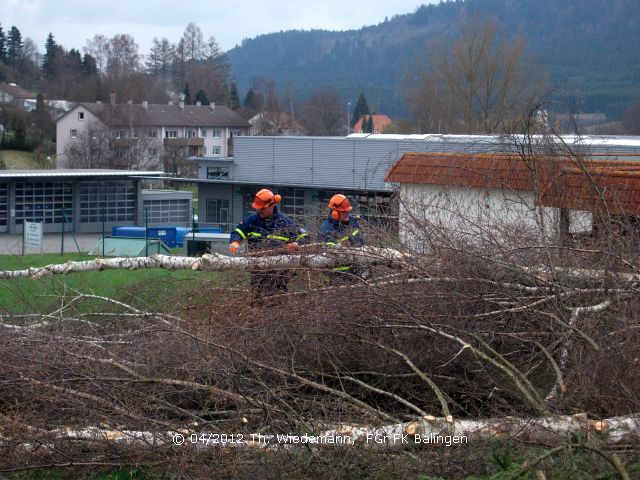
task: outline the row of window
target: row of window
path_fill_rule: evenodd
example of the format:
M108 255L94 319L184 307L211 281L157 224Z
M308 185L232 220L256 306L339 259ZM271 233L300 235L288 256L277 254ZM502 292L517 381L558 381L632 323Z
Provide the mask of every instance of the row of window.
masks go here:
M207 133L209 129L211 131L211 137L216 138L221 138L221 129L216 128L210 129L201 127L199 128L169 129L165 129L165 138L180 138L179 133L182 133L182 138L207 138Z
M0 184L0 226L7 226L8 215L7 211L8 203L8 190L7 185L7 183Z
M213 138L221 138L222 129L217 128L209 129L202 127L198 128L192 128L170 129L165 129L165 138L171 139L180 138L206 138L209 136ZM157 138L158 134L158 129L115 129L111 131L111 137L117 139L132 138L137 139L141 134L149 138ZM70 129L70 136L73 140L78 138L78 129ZM240 136L244 133L240 130L230 130L230 137ZM90 130L91 138L97 138L97 130ZM207 134L210 130L210 135Z
M144 209L149 223L182 223L189 222L192 216L189 207L189 200L185 199L177 199L175 200L148 200L144 202Z
M80 222L130 222L135 221L135 213L136 187L134 181L128 180L123 180L119 181L89 181L80 183Z

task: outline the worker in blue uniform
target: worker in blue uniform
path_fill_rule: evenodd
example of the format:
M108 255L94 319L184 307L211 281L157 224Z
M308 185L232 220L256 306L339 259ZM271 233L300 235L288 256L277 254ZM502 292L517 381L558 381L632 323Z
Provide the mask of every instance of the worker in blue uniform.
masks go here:
M347 197L342 194L337 194L332 196L329 202L330 213L321 226L318 235L318 241L331 248L340 245L355 247L359 247L365 244L358 222L354 216L350 214L352 207ZM341 283L345 281L351 281L359 276L359 269L352 265L344 265L333 268L329 277L330 283Z
M252 207L257 211L242 220L230 235L229 252L236 254L242 242L246 240L249 250L276 250L291 251L301 245L309 242L308 234L290 218L280 212L277 204L281 202L281 196L267 189L262 189L255 196ZM289 270L278 270L274 271L251 271L251 287L254 298L271 295L286 291L290 275Z

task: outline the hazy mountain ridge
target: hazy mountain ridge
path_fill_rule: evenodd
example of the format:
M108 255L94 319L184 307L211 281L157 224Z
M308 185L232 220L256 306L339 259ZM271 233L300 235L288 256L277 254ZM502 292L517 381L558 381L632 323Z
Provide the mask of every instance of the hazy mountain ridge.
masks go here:
M499 21L507 33L524 35L534 60L551 71L552 79L569 91L585 97L585 102L576 107L583 111L602 111L612 116L619 114L640 92L640 9L637 0L578 0L566 3L549 0L467 0L423 6L411 14L398 15L379 24L342 32L321 30L303 31L297 30L268 34L243 41L242 45L229 51L228 55L241 91L246 91L253 77L272 78L281 89L291 79L300 98L321 86L329 85L337 87L346 99L354 100L362 89L374 107L393 114L401 110L401 97L397 89L403 74L412 63L428 54L427 44L445 33L454 33L461 17L476 14L492 16Z

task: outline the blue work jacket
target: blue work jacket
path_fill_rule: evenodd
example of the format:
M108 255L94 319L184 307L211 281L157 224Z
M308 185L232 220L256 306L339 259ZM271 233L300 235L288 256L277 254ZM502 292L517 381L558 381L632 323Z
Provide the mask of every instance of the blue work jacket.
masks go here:
M359 225L355 217L350 215L349 220L346 224L332 218L331 214L324 221L321 226L318 235L318 241L328 245L347 244L350 246L357 247L364 245L364 240L360 232Z
M258 213L254 213L248 216L239 223L236 228L230 235L230 242L237 241L241 243L246 240L248 244L248 249L276 249L284 246L288 243L297 242L302 245L309 242L308 234L289 217L279 212L277 205L272 216L266 219L261 217Z

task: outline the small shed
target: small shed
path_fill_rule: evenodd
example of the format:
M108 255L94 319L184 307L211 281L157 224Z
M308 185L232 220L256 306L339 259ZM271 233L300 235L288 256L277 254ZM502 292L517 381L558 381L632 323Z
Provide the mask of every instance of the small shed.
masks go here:
M103 239L99 239L94 248L87 254L95 256L120 257L136 257L156 254L171 255L170 249L159 239L147 239L145 243L145 238L109 237Z

